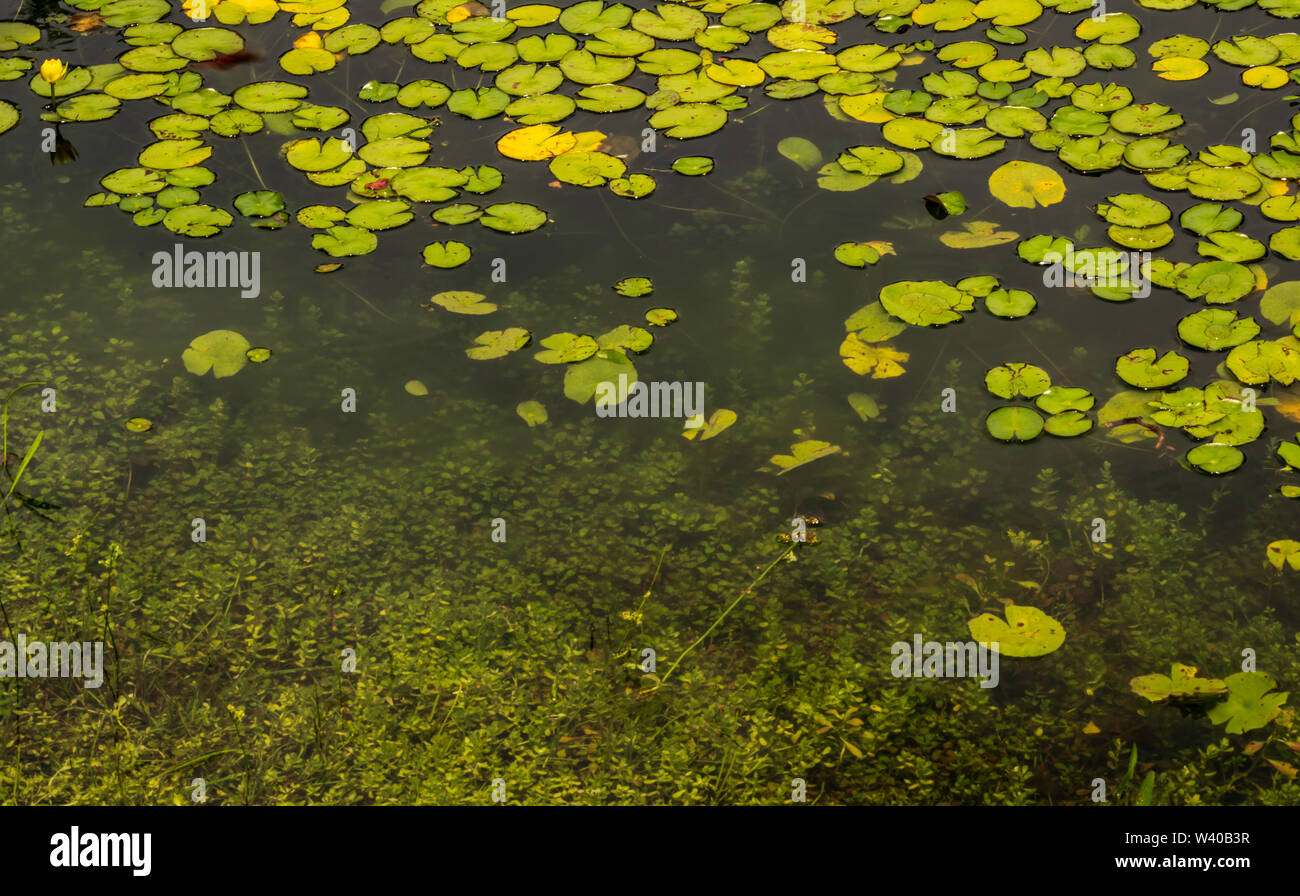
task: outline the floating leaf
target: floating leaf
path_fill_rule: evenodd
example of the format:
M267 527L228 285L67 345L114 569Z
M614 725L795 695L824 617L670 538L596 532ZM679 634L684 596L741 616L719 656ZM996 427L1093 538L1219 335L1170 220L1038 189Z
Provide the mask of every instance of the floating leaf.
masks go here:
M702 441L711 439L734 424L739 417L736 413L728 409L716 409L706 422L701 414L691 417L685 422L683 434L684 438Z
M425 263L431 266L446 269L455 268L467 262L471 256L471 250L466 244L456 241L433 242L425 247L422 254Z
M898 351L888 346L875 346L862 341L856 333L850 333L841 344L840 353L842 360L849 369L860 375L871 372L874 379L892 378L904 374L903 363L907 362L910 357L908 353Z
M992 195L1005 204L1014 207L1033 208L1037 206L1047 206L1061 202L1065 195L1065 184L1059 174L1045 166L1025 161L1015 160L1006 163L995 170L989 179L989 188Z
M837 261L849 267L862 268L869 264L874 264L881 258L880 253L872 244L863 242L846 242L837 246L834 251L834 255Z
M613 285L614 291L620 295L631 298L646 296L653 292L653 284L649 277L629 277L621 280Z
M774 455L768 461L779 468L777 475L783 475L816 460L838 453L842 450L839 446L823 441L815 440L805 440L792 445L788 455Z
M920 326L938 326L961 319L959 312L973 309L973 297L941 281L899 281L883 287L880 292L880 303L889 314L908 323Z
M466 350L467 357L477 360L486 360L499 358L524 347L531 338L530 332L521 328L513 327L503 330L487 331L476 337L477 347Z
M1054 652L1064 643L1065 633L1060 623L1037 608L1006 603L1004 620L988 612L968 621L968 627L973 638L977 641L1000 654L1011 657L1038 657Z
M214 330L193 339L182 355L182 361L187 371L200 376L211 370L216 378L232 376L244 367L248 360L246 354L252 345L240 334L229 330Z
M1130 679L1130 688L1136 694L1154 703L1163 702L1167 700L1189 700L1202 699L1227 692L1227 684L1221 679L1207 679L1197 677L1197 667L1174 662L1169 675L1159 673L1140 676Z
M1038 437L1044 429L1044 419L1032 408L1016 406L1007 406L994 409L986 419L986 428L993 437L1003 441L1029 442Z
M1300 322L1300 281L1288 281L1271 286L1260 300L1260 314L1272 324L1292 326Z
M1288 700L1289 692L1271 692L1277 683L1273 677L1263 672L1253 671L1233 674L1224 679L1228 689L1227 697L1208 711L1207 716L1212 723L1225 725L1225 733L1238 734L1263 727L1279 715L1283 704Z
M1235 311L1228 309L1205 309L1182 318L1178 325L1178 334L1183 341L1198 348L1214 351L1230 348L1252 340L1260 331L1260 327L1251 317L1240 318Z
M1292 571L1300 571L1300 541L1287 539L1272 542L1267 546L1266 553L1268 560L1276 569L1281 570L1288 566Z
M1050 376L1041 368L1032 364L1015 362L1000 365L989 370L985 378L985 386L991 394L1004 399L1011 399L1016 397L1033 398L1047 392L1051 385Z
M431 306L439 306L449 311L460 314L479 315L491 313L497 310L497 305L485 301L485 296L469 291L447 291L435 295L429 300L431 304L422 306L431 310Z
M708 157L698 156L679 157L671 166L676 173L688 176L700 176L709 174L714 169L714 160Z
M596 396L598 387L603 383L613 384L615 393L609 397L614 405L622 403L627 395L627 391L638 379L635 367L623 352L616 349L599 350L590 358L567 366L564 378L564 395L582 405Z
M1144 389L1162 388L1178 382L1187 375L1189 368L1188 359L1170 350L1157 358L1157 350L1153 348L1131 350L1116 361L1116 373L1122 380L1130 385Z
M482 216L476 219L484 226L501 232L515 234L536 230L545 224L547 220L546 212L535 206L524 203L512 202L492 205L484 209Z
M940 241L951 247L965 249L982 248L999 245L1019 239L1019 234L1011 231L999 231L997 223L984 221L971 221L963 224L963 230L947 232L940 235Z
M594 355L600 349L596 339L586 335L580 335L566 332L554 334L541 340L541 344L546 350L538 352L533 356L540 362L550 364L572 363L582 361Z
M324 252L333 257L345 257L363 255L374 251L378 244L378 239L370 231L357 227L339 225L330 228L324 233L315 234L312 239L313 248Z

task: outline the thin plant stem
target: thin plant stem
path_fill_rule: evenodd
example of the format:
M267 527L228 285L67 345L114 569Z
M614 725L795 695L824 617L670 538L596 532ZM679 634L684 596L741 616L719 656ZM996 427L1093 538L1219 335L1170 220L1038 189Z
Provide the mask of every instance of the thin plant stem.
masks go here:
M672 664L660 680L660 684L666 683L674 671L684 658L688 655L713 632L730 613L775 567L795 550L796 544L792 543L749 584L696 641L686 648L680 656Z

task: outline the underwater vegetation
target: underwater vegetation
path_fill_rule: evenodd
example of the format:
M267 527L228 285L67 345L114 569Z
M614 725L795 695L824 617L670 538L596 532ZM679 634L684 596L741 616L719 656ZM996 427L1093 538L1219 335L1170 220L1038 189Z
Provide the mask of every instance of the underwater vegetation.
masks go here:
M109 644L103 688L52 678L0 682L0 792L7 803L191 803L195 777L211 800L234 803L488 802L496 778L527 803L738 803L825 803L1300 804L1300 729L1290 697L1300 672L1300 479L1300 227L1300 33L1300 0L1140 0L1125 12L1086 0L695 0L649 4L300 0L75 0L6 6L0 34L0 147L14 172L40 147L84 211L17 178L1 196L24 297L3 309L3 638L40 630ZM659 413L669 380L709 388L700 412ZM955 642L999 671L979 684L951 666ZM237 289L199 310L158 290ZM145 235L149 268L111 249ZM674 417L659 429L605 418ZM82 304L49 271L97 296ZM361 302L339 307L323 296L337 287ZM76 250L53 231L85 229Z

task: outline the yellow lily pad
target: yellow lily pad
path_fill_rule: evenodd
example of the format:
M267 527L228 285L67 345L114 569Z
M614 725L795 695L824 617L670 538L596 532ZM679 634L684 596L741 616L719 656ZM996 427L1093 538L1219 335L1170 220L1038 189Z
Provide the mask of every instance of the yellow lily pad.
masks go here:
M841 344L840 351L842 360L849 369L860 375L871 372L874 379L890 378L902 375L905 371L902 364L910 359L910 355L885 345L872 345L860 339L857 333L850 333Z
M1064 629L1059 622L1036 608L1008 603L1005 609L1005 620L987 612L968 621L968 627L974 639L988 645L1002 655L1013 657L1039 657L1055 651L1063 644L1065 637Z
M1061 202L1064 198L1066 190L1062 176L1052 169L1036 163L1015 160L1003 164L989 177L989 188L993 197L1012 207L1033 208L1037 206L1047 206Z

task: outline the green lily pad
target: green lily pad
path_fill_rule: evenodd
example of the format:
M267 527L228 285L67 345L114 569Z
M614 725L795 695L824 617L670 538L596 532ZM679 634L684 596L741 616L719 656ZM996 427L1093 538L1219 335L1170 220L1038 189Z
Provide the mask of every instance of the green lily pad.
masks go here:
M484 332L474 339L478 346L466 350L467 357L477 360L487 360L499 358L523 348L531 340L531 334L525 329L513 327L502 330Z
M603 186L609 179L621 177L626 172L626 165L620 158L597 151L570 151L557 156L549 163L550 171L558 180L579 186L590 187Z
M83 94L58 104L55 109L58 118L67 121L85 122L109 119L118 112L121 104L117 98L103 94ZM17 120L17 113L15 109L12 115L0 106L0 134L9 129ZM208 123L203 120L203 127Z
M1240 734L1263 727L1279 715L1289 696L1289 692L1272 692L1277 683L1273 677L1263 672L1254 671L1237 673L1224 679L1228 692L1227 697L1208 711L1207 718L1215 724L1224 724L1226 734Z
M235 198L234 203L237 210L246 217L268 217L281 211L286 207L281 193L270 190L259 190L243 193Z
M1216 232L1208 235L1205 241L1198 244L1197 250L1200 255L1233 262L1248 262L1261 258L1267 253L1263 244L1244 234L1233 232Z
M1269 248L1274 252L1289 260L1300 260L1300 226L1293 226L1276 231L1269 239Z
M558 333L541 340L541 344L546 349L535 354L535 359L543 363L551 364L572 363L582 361L594 355L600 348L596 340L589 336L570 333Z
M908 323L920 326L939 326L962 319L959 312L973 309L973 298L949 285L940 281L898 281L882 288L879 295L880 303L889 314Z
M28 23L12 21L0 23L0 51L8 51L18 49L24 45L37 42L41 36L40 29Z
M1103 219L1112 224L1137 228L1163 224L1171 218L1171 212L1168 206L1159 201L1140 194L1118 194L1106 198L1107 202L1097 206L1096 211Z
M1130 688L1136 694L1154 703L1170 700L1198 700L1226 693L1228 688L1225 682L1220 679L1197 677L1198 668L1174 662L1169 675L1156 673L1136 677L1130 680Z
M532 231L544 225L547 220L546 213L535 206L524 203L513 202L491 205L483 210L483 215L478 218L479 223L491 229L512 234Z
M1241 382L1250 385L1263 385L1274 379L1286 386L1300 378L1300 351L1279 341L1255 341L1244 343L1233 348L1225 362L1228 370Z
M378 168L409 168L424 164L431 148L428 142L407 137L397 137L372 141L359 148L357 154L365 163Z
M1181 339L1188 344L1205 350L1216 351L1231 348L1249 341L1259 334L1260 326L1250 317L1239 318L1237 312L1229 309L1212 309L1198 311L1182 318L1178 325L1178 333Z
M1288 281L1272 285L1260 300L1260 314L1272 324L1292 326L1300 322L1300 281Z
M610 190L621 197L633 199L640 199L653 193L657 185L655 181L648 175L638 173L626 178L617 178L609 181Z
M1216 261L1196 264L1177 272L1173 278L1173 287L1189 298L1204 298L1209 304L1226 304L1236 301L1255 289L1255 275L1249 268L1236 262Z
M1049 416L1044 423L1044 430L1051 435L1062 438L1075 437L1085 434L1093 428L1093 421L1080 411L1070 410Z
M613 384L614 393L609 396L614 405L620 403L627 397L626 389L638 381L636 368L623 352L616 349L607 349L598 351L587 359L567 366L564 378L564 395L582 405L596 396L598 388L604 383Z
M689 139L704 136L720 129L727 121L727 112L716 105L708 103L682 103L657 111L649 120L650 127L660 130L667 136L679 139Z
M1035 298L1028 292L1016 289L1007 290L1000 289L992 292L985 298L985 308L992 314L998 317L1009 319L1024 317L1031 313L1037 306Z
M1016 397L1033 398L1047 392L1051 385L1050 377L1042 368L1026 363L1013 362L997 366L989 370L985 378L985 385L990 393L1000 398L1009 399Z
M319 138L306 138L285 144L284 150L286 161L296 169L307 172L320 172L331 171L340 167L351 158L351 147L346 141L336 138L328 138L322 142Z
M621 325L598 337L597 341L600 349L618 349L640 353L648 349L653 344L653 336L644 328L627 325Z
M358 91L357 98L365 102L378 103L386 102L395 99L400 91L400 86L396 83L371 80L365 83ZM448 36L439 35L429 41L423 42L420 46L425 47L441 38L445 37L450 40ZM426 56L413 51L413 55L431 62ZM459 48L461 46L452 40L452 44Z
M711 157L695 156L687 156L676 159L672 164L672 168L676 173L688 176L701 176L709 174L714 168L714 161Z
M346 223L351 226L373 231L388 230L404 225L413 219L409 204L400 200L373 200L359 203L347 212Z
M300 209L296 216L299 223L306 227L313 229L327 229L343 221L347 214L343 210L333 206L313 205Z
M140 152L138 159L140 165L147 168L166 170L188 167L200 164L212 154L212 147L205 144L200 140L161 140L150 145Z
M814 461L839 453L842 449L825 441L809 439L791 445L790 454L780 454L772 456L769 461L779 469L777 475L783 475Z
M193 61L210 61L218 56L239 53L244 47L244 41L239 33L225 28L203 27L181 31L171 42L171 51L178 55Z
M464 89L453 92L447 100L447 107L451 112L473 120L479 120L491 118L503 112L512 100L511 95L496 87L472 89Z
M455 268L467 262L471 256L471 249L465 244L457 241L433 242L423 249L423 258L425 263L431 266L446 269Z
M1036 608L1006 603L1004 619L988 612L968 621L968 629L975 640L1004 656L1015 657L1038 657L1054 652L1065 642L1065 632L1059 622Z
M168 210L162 220L164 227L180 236L197 237L206 237L214 235L233 222L233 217L225 210L207 205L195 204Z
M645 318L648 323L653 326L664 327L677 320L678 316L675 310L668 308L651 308L645 314Z
M241 334L228 330L214 330L193 339L182 355L182 361L187 371L200 376L211 370L216 378L232 376L244 367L248 360L245 354L252 346Z
M374 251L378 244L378 239L370 231L357 227L340 225L329 228L325 233L315 234L312 239L312 247L334 257L346 257L364 255Z
M1187 375L1189 368L1188 359L1172 351L1166 352L1163 356L1157 357L1157 350L1153 348L1131 350L1116 361L1116 373L1124 382L1141 389L1163 388L1178 382Z
M468 291L445 291L432 296L427 307L438 306L455 313L473 315L481 315L495 312L498 306L485 300L484 295Z
M1061 414L1067 411L1077 411L1082 412L1090 410L1095 402L1095 398L1089 390L1073 387L1052 387L1037 396L1034 403L1044 412L1053 415Z
M307 88L302 85L278 81L264 81L246 85L234 91L232 98L236 104L250 111L264 113L290 112L297 108L308 93Z
M477 206L469 204L454 204L438 209L433 213L432 218L440 224L455 225L462 225L478 220L483 214L482 210Z
M1187 462L1198 470L1215 475L1230 472L1241 466L1244 461L1244 455L1238 448L1224 444L1212 443L1194 447L1187 453Z
M649 278L641 277L629 277L621 280L613 285L613 290L624 297L635 298L651 294L653 290L653 283Z
M880 253L868 243L858 242L846 242L837 246L834 251L834 256L840 263L850 267L864 268L869 264L875 264L880 258Z
M450 88L438 81L427 80L418 80L402 86L395 97L397 103L405 108L416 108L422 106L429 108L435 108L445 103L452 93Z

